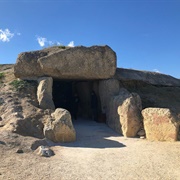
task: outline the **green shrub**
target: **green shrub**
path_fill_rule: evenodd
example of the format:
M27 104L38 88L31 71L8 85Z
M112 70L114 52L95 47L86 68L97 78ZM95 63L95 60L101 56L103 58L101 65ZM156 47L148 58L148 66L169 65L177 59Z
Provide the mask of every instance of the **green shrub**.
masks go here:
M17 91L21 90L27 87L29 86L27 85L29 85L27 81L21 80L20 80L17 79L13 81L9 84Z
M57 46L61 49L66 49L66 46L62 45Z
M0 74L0 80L5 77L5 75L2 71Z

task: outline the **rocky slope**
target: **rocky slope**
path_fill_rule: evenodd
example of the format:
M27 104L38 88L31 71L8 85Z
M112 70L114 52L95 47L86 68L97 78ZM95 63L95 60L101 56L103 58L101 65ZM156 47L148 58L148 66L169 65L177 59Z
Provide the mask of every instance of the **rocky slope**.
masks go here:
M44 111L38 108L37 97L36 98L37 83L34 81L25 81L19 80L14 77L13 70L14 65L0 65L1 78L0 79L0 138L1 142L6 142L7 145L14 147L22 147L26 149L31 150L31 143L37 139L35 138L43 138L43 124L46 119L46 116L49 116L50 112L48 111ZM27 137L27 142L20 140L25 136ZM37 137L33 138L30 137Z

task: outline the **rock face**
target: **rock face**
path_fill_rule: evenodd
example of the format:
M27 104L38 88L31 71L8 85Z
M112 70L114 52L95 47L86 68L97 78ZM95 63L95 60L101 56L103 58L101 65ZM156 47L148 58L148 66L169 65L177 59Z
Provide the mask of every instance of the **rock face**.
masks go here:
M177 116L170 111L170 109L164 108L147 108L142 111L142 113L144 121L144 127L146 132L146 136L148 140L159 141L176 141L178 136L178 132L180 123L180 120L178 120Z
M53 109L54 111L55 107L54 102L53 103L52 97L52 93L53 79L50 77L42 77L44 78L39 78L38 81L39 83L37 93L37 98L39 103L39 107L43 109Z
M61 49L61 47L47 48L48 49L38 51L21 53L18 57L16 63L14 67L14 73L17 78L26 79L34 79L38 77L45 76L50 76L54 78L63 79L105 79L110 78L115 75L116 67L116 55L114 51L110 47L106 46L94 46L90 47L78 46L78 47Z
M52 120L48 121L44 128L44 133L45 137L53 141L54 142L72 142L76 140L76 133L71 120L71 116L69 112L68 111L64 109L59 108L55 110L55 111L52 115Z

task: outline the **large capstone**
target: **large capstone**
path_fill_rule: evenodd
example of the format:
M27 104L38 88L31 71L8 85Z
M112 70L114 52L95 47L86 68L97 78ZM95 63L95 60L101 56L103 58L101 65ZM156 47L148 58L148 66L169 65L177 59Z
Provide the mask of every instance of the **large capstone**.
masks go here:
M18 56L16 63L14 67L14 73L17 78L26 79L35 79L38 77L47 76L51 76L52 78L63 79L105 79L110 78L115 75L116 67L116 53L108 46L95 46L89 47L79 46L71 48L69 47L64 48L56 46L56 47L47 48L42 50L22 53Z

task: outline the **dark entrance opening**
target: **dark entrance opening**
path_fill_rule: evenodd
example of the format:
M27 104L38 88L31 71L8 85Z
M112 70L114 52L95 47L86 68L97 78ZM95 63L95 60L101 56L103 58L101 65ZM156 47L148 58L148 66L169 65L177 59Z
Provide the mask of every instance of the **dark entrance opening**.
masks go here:
M54 79L53 84L53 100L56 108L63 108L68 110L71 114L73 117L74 107L74 96L76 93L79 99L77 115L77 118L90 119L92 119L92 115L91 100L91 92L94 91L97 97L98 101L98 104L97 111L99 115L101 113L101 109L100 100L98 92L98 81L81 81L83 80L70 81L58 80Z
M67 111L71 111L71 102L73 93L72 90L72 82L68 81L58 81L54 80L53 83L53 99L55 106L55 108L63 108L69 110Z

